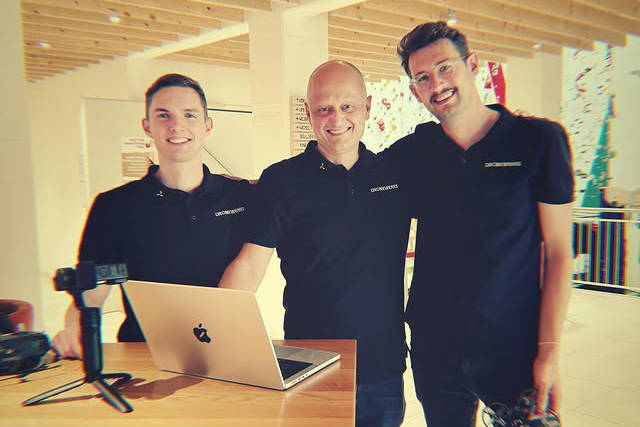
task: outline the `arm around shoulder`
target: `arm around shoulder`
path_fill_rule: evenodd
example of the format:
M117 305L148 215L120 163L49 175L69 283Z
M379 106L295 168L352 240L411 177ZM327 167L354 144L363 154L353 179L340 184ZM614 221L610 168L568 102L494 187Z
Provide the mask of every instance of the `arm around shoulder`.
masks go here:
M249 290L255 292L260 285L265 273L274 250L273 248L266 247L251 243L244 243L238 255L229 265L226 269L219 283L219 288L225 288Z

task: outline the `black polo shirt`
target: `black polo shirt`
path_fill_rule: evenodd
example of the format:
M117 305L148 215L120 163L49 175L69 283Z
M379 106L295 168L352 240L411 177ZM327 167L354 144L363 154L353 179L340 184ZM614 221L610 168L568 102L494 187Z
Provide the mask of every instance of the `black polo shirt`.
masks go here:
M79 260L101 263L127 263L129 279L216 287L226 267L236 256L244 240L244 218L246 214L250 184L246 181L237 181L211 174L204 164L204 179L200 186L191 193L169 188L163 185L155 176L159 166L152 166L145 177L98 195L94 201L85 226L79 250ZM143 335L124 292L123 301L127 317L119 330L118 341L144 341Z
M446 136L440 125L432 122L417 126L414 133L396 142L383 156L394 161L403 175L402 181L410 184L410 192L418 219L418 229L414 273L406 316L412 329L412 338L423 338L433 353L466 351L470 354L491 351L535 351L539 314L540 290L541 232L536 203L563 204L572 202L574 189L570 149L564 129L558 124L547 120L512 116L504 107L492 106L501 116L484 138L465 151Z
M406 353L403 313L403 282L409 220L401 197L401 189L390 167L383 167L374 154L360 144L358 160L350 170L327 161L317 150L317 143L311 140L304 153L271 166L264 171L259 181L256 195L257 205L253 206L251 216L255 218L253 231L248 241L264 247L275 247L281 260L281 269L286 282L283 301L285 309L284 329L286 338L354 338L358 340L357 362L359 383L385 378L404 371Z

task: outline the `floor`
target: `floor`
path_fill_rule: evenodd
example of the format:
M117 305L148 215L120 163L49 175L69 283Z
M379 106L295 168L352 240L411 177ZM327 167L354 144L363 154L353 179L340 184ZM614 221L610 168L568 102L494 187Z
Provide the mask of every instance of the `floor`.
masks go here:
M561 412L563 427L640 427L640 299L636 297L617 295L578 289L573 289L561 352L561 372L564 389L564 401ZM410 368L405 374L405 392L407 406L403 427L426 427L421 407L415 396ZM482 421L478 420L477 427L483 426Z
M640 298L578 289L574 289L569 308L561 354L561 365L564 388L564 402L561 413L564 427L636 427L640 425ZM407 403L404 427L425 427L425 423L420 405L415 396L411 372L409 368L405 375L405 392ZM115 291L110 299L116 303L106 305L103 323L103 340L107 342L114 341L117 328L123 318L122 313L118 311L119 292ZM478 427L484 424L479 420Z

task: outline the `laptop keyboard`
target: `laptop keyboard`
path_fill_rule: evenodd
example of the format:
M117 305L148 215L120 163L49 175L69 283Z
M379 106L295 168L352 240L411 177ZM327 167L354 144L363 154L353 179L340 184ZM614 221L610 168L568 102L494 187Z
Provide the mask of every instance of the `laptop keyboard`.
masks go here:
M312 365L312 363L293 360L281 358L277 358L278 362L283 379L285 380L306 368Z

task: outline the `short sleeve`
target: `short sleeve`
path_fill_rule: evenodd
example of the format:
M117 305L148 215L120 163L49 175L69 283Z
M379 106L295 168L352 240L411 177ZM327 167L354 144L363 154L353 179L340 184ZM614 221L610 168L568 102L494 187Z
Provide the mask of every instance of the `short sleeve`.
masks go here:
M284 233L286 225L290 216L286 201L284 185L280 181L268 168L262 174L252 193L249 216L249 223L247 241L265 247L274 248L278 246Z
M541 137L541 155L535 178L534 194L537 201L550 204L563 204L573 202L574 194L574 181L571 152L566 133L563 127L557 123L551 122L547 122Z
M93 261L97 263L110 263L121 262L116 238L118 225L117 213L117 204L112 201L106 193L102 193L95 198L86 221L79 246L78 261Z

